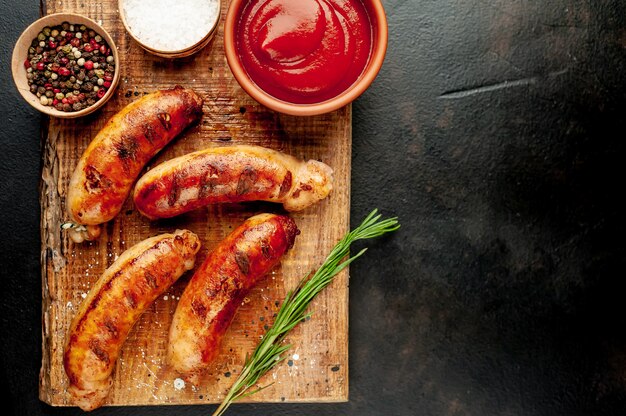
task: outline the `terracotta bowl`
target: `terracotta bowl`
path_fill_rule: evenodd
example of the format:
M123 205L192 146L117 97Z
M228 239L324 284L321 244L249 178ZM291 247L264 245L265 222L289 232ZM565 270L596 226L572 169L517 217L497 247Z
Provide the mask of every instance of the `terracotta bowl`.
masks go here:
M45 16L32 23L20 36L13 51L12 60L12 71L13 79L18 90L27 103L41 112L59 118L77 118L92 113L104 105L113 95L119 81L120 73L120 64L118 52L115 43L109 34L103 27L93 20L81 15L69 13L58 13ZM116 70L111 85L103 97L94 104L79 111L66 112L57 110L53 107L42 105L38 97L30 92L24 62L28 57L28 51L32 41L45 26L51 27L65 23L84 25L98 33L107 43L111 49L115 60Z
M235 37L235 32L238 20L247 0L232 0L226 16L224 28L224 40L225 52L228 64L235 78L244 90L255 100L269 108L282 113L301 116L309 116L321 114L336 110L350 103L362 94L371 84L377 75L383 63L387 48L388 32L386 16L381 0L362 0L371 21L373 35L371 56L364 70L358 79L344 91L329 100L310 104L301 104L289 102L276 98L261 89L250 77L242 65L236 46Z

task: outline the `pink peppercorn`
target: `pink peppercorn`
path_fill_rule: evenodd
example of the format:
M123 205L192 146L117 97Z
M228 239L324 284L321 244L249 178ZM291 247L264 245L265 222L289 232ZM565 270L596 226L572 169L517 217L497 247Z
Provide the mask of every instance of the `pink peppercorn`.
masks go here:
M91 61L85 61L84 66L85 69L88 70L92 70L93 68L93 62Z

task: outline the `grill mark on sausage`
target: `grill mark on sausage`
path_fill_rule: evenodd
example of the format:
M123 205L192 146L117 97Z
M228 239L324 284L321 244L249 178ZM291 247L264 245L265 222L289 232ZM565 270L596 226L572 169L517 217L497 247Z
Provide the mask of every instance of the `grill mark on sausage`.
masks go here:
M146 140L151 144L153 144L155 138L155 133L154 129L151 124L146 123L142 125L142 132Z
M203 321L206 317L208 309L206 305L200 300L196 299L194 299L191 304L192 310L195 315Z
M130 170L130 163L136 159L139 145L136 139L132 137L124 135L121 138L119 142L115 143L114 147L125 171L127 174Z
M247 253L243 251L239 250L238 249L235 253L235 260L239 268L243 275L248 275L250 268L250 262Z
M269 242L264 239L260 241L260 246L262 254L265 259L270 259L272 256L271 250L271 246Z
M183 102L183 106L184 110L183 113L185 118L189 120L194 120L198 118L202 115L202 106L198 104L196 100L189 94L185 94L182 96Z
M101 347L100 344L99 340L93 339L92 338L89 342L89 347L90 349L99 360L107 364L111 363L110 362L110 359L108 354L106 350Z
M170 130L172 126L171 121L171 116L169 113L165 112L159 112L158 114L157 112L157 117L160 122L162 125L166 130Z
M291 188L292 184L292 175L291 171L287 171L287 173L284 178L280 188L279 194L279 198L281 198L285 196Z
M157 289L158 287L158 282L156 277L149 272L147 270L144 275L144 278L147 286L152 289Z
M110 318L106 318L103 323L106 330L110 333L112 338L117 338L118 336L118 329L114 322Z
M185 176L185 172L181 171L175 173L172 179L172 184L167 199L168 205L171 207L175 205L179 200L182 189L181 183Z
M155 192L158 188L158 184L154 182L152 183L151 183L141 190L140 195L141 198L148 198L148 196Z
M104 190L108 188L112 185L112 181L107 177L98 171L98 169L92 165L87 165L85 168L85 175L86 181L84 186L87 191L91 193Z
M239 178L236 191L238 196L248 193L252 188L257 179L258 175L257 171L251 166L247 165L244 169Z
M216 167L209 163L205 164L206 173L201 178L199 185L198 197L201 199L208 197L212 192L215 187L218 178L220 173Z
M124 294L127 304L130 309L134 309L137 307L137 303L136 296L132 291L128 290L124 290Z

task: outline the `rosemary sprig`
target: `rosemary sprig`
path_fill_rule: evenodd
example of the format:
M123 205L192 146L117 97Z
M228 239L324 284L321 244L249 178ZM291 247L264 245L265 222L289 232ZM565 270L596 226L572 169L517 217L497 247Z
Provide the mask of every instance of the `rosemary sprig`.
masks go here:
M400 227L397 218L382 219L375 209L367 216L359 226L347 234L332 250L319 269L312 275L305 276L294 290L288 293L279 310L273 324L268 330L252 354L247 357L242 371L231 387L221 404L212 415L219 416L223 415L231 404L240 399L253 394L269 386L253 389L260 378L285 358L281 355L292 346L282 343L288 332L310 315L305 312L312 300L327 286L332 282L335 276L352 262L365 253L366 248L342 262L344 258L348 256L351 244L358 240L374 238L396 230Z

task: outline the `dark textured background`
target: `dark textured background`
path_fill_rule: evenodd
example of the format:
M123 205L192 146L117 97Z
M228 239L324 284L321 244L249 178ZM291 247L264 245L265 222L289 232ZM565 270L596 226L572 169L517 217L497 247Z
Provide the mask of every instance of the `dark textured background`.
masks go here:
M403 227L395 236L374 244L366 256L352 267L350 293L350 401L339 405L235 405L230 415L626 415L626 252L623 190L626 114L626 2L618 0L385 0L390 32L388 57L374 85L354 104L352 215L354 225L373 207L400 217ZM0 187L2 246L0 305L1 392L8 392L10 400L2 402L3 415L79 415L78 408L55 409L37 401L40 358L39 183L40 164L39 131L41 117L19 98L9 75L10 52L20 32L38 16L38 0L2 2L0 12L0 110L2 125L0 148ZM209 415L214 406L195 407L105 408L93 412L99 415Z

